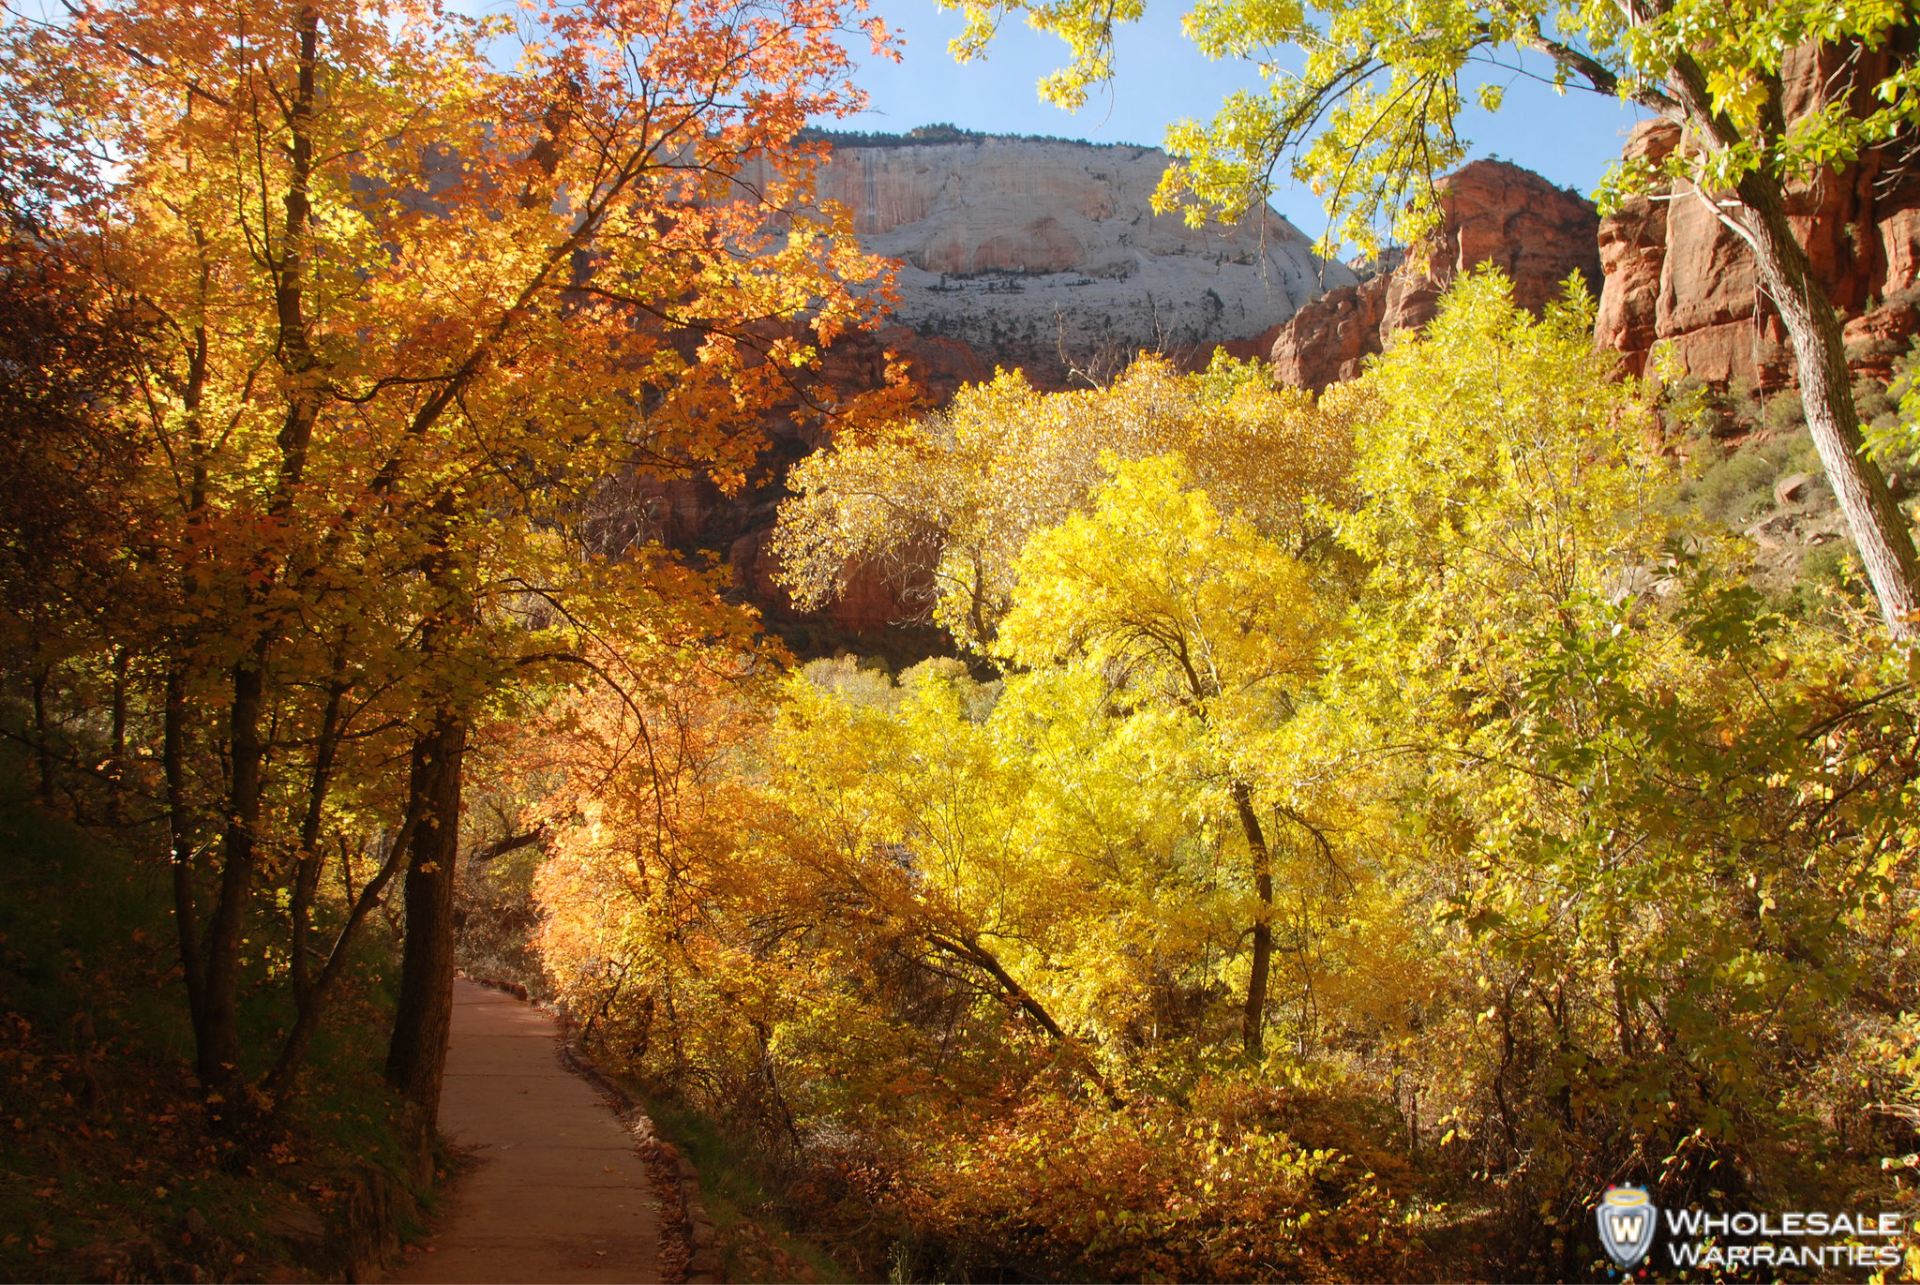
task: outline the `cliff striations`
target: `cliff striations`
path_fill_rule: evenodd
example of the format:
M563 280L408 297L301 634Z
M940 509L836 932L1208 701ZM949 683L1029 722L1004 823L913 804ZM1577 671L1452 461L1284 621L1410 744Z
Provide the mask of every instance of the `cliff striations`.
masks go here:
M848 207L864 247L900 262L895 322L922 337L959 341L977 352L986 366L1022 366L1040 386L1065 386L1076 370L1104 379L1143 349L1199 360L1217 344L1251 339L1290 317L1312 297L1356 280L1346 266L1314 257L1304 234L1264 206L1231 225L1188 226L1178 213L1154 214L1150 200L1171 159L1157 148L994 137L934 129L880 140L854 135L828 135L835 147L819 178L819 197Z

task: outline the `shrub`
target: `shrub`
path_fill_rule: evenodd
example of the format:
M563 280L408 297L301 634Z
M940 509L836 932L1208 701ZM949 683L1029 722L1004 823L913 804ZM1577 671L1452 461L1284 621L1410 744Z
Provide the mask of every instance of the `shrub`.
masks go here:
M1394 1195L1380 1176L1342 1150L1304 1147L1268 1122L1260 1099L1274 1091L1245 1084L1204 1083L1191 1112L1162 1102L1114 1112L1101 1103L1044 1095L973 1134L959 1134L929 1150L905 1203L944 1267L972 1274L1038 1280L1302 1280L1405 1279L1416 1273Z

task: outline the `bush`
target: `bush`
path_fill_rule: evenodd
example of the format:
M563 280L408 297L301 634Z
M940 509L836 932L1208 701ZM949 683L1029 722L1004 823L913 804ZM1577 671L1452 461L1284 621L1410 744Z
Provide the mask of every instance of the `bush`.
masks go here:
M903 1201L924 1238L919 1253L941 1261L911 1263L915 1277L931 1269L982 1278L1045 1280L1296 1280L1410 1279L1424 1274L1403 1234L1398 1199L1379 1175L1342 1150L1304 1147L1271 1124L1275 1090L1236 1082L1202 1084L1192 1112L1160 1102L1113 1112L1105 1104L1047 1094L979 1130L930 1147Z
M1766 400L1761 417L1761 426L1770 433L1776 435L1789 434L1804 427L1806 420L1804 405L1797 391L1789 388Z
M1772 503L1771 488L1779 470L1763 449L1754 445L1748 445L1710 466L1688 490L1688 494L1703 514L1716 521L1737 526L1749 521Z

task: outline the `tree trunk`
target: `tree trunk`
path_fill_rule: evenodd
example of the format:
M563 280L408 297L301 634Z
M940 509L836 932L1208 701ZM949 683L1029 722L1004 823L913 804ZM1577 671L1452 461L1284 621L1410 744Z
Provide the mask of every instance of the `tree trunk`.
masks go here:
M1920 563L1908 524L1891 494L1881 470L1866 456L1846 360L1840 322L1787 218L1779 183L1767 175L1751 174L1741 180L1736 191L1744 208L1737 219L1748 234L1761 280L1774 303L1794 347L1802 398L1810 432L1892 636L1903 639L1920 636Z
M266 642L263 638L232 671L233 696L229 722L229 773L228 804L219 887L208 924L204 953L203 1037L197 1052L200 1080L211 1091L225 1090L239 1078L240 1048L237 1020L237 1000L242 934L257 861L264 745L259 734L264 702Z
M1112 1108L1118 1110L1126 1105L1125 1100L1102 1072L1092 1055L1062 1028L1043 1005L1012 977L993 954L980 945L977 940L949 938L936 933L928 936L929 943L956 958L972 964L987 973L1001 988L1006 997L1030 1017L1064 1050L1084 1076L1103 1094Z
M170 858L177 942L197 1050L208 1046L205 1016L205 979L200 950L192 866L193 856L192 822L186 799L185 772L186 735L185 676L179 667L173 667L165 678L162 753L170 839Z
M115 650L111 704L111 783L108 805L108 820L115 825L122 824L124 816L123 800L127 771L127 739L130 654L124 646Z
M126 648L116 648L114 663L114 677L111 692L111 738L113 769L117 784L124 771L127 753L127 735L130 656Z
M1243 783L1234 783L1233 800L1251 853L1255 889L1260 905L1252 932L1253 953L1243 1019L1243 1042L1246 1056L1255 1063L1264 1061L1264 1021L1271 972L1273 883L1270 852L1259 820L1252 806L1249 788Z
M401 983L386 1069L387 1080L413 1103L418 1140L424 1148L435 1126L444 1070L451 1015L454 946L453 897L459 839L462 775L468 728L462 716L442 710L431 729L416 740L411 765L412 794L420 800L421 816L413 837L405 881L405 933Z
M1920 636L1920 561L1909 529L1878 467L1865 455L1839 319L1787 217L1781 180L1771 173L1755 171L1738 179L1734 201L1714 201L1714 209L1747 238L1761 283L1777 309L1794 348L1801 395L1811 435L1891 634L1900 640ZM1704 72L1684 51L1675 57L1666 81L1673 98L1704 141L1723 150L1749 142L1729 116L1715 110ZM1780 81L1775 77L1767 81L1764 133L1776 138L1787 132Z
M311 986L309 948L313 904L322 867L319 839L342 729L341 715L342 703L347 687L339 677L345 652L336 657L335 674L316 741L314 760L304 814L298 826L299 848L289 909L291 923L290 972L296 1003L304 1010L310 998Z
M263 1082L264 1091L273 1101L275 1111L283 1110L290 1100L296 1079L364 922L380 900L382 892L410 851L412 838L422 818L424 800L417 795L409 800L406 817L377 873L356 893L352 887L350 863L346 864L346 891L351 910L336 934L321 971L298 997L297 1015L274 1066Z
M46 702L46 693L50 678L50 666L43 665L35 670L30 682L38 773L38 797L43 806L51 807L54 797L55 779Z

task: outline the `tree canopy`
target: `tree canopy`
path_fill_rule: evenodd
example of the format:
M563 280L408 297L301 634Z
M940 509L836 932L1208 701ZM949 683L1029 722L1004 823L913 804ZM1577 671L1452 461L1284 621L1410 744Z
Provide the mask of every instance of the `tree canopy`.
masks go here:
M704 476L734 487L761 447L759 416L833 337L871 314L847 286L881 267L805 198L819 147L797 140L808 119L857 105L840 39L858 11L835 3L712 0L524 6L514 18L467 19L430 4L258 4L216 9L128 2L70 5L55 22L11 13L0 33L7 75L0 136L38 181L4 188L12 235L53 286L81 279L136 322L129 356L115 355L85 312L65 330L72 359L103 348L90 384L18 388L48 422L31 456L43 472L64 453L108 459L110 537L87 545L98 569L81 594L65 572L9 585L36 597L27 665L84 716L100 674L110 671L118 741L148 744L152 769L125 770L167 816L182 969L194 1016L201 1080L232 1103L283 1101L353 943L389 882L405 879L406 961L388 1074L431 1122L444 1046L464 761L524 689L608 672L592 642L617 633L633 679L668 618L705 613L704 639L752 649L711 581L649 556L609 558L588 539L587 501L615 475ZM296 1015L278 1052L241 1048L237 1022L246 949L267 921ZM22 573L51 566L42 550L78 547L79 513L54 531L21 515L8 532ZM762 189L734 181L763 159L777 177ZM488 47L518 37L519 62L497 66ZM39 285L23 267L7 276L21 294ZM41 703L40 745L60 714Z
M1162 359L1139 361L1109 388L1050 395L1035 391L1017 371L963 390L945 411L871 436L847 434L793 469L789 484L799 495L783 505L774 543L785 582L801 605L819 605L841 591L850 564L874 564L925 602L932 618L963 641L984 643L993 637L1009 605L1014 561L1031 535L1077 509L1103 478L1102 455L1132 459L1181 452L1216 496L1262 530L1301 552L1325 536L1308 501L1338 488L1346 465L1343 403L1338 396L1317 407L1305 394L1275 389L1259 364L1220 359L1204 374L1182 376Z
M1659 166L1616 164L1602 192L1609 200L1672 179L1678 199L1698 199L1745 244L1794 347L1798 380L1815 442L1891 630L1899 638L1920 633L1920 560L1909 524L1865 448L1837 316L1787 215L1789 187L1828 182L1872 148L1900 146L1920 122L1920 69L1909 9L1899 4L1835 4L1803 0L1756 9L1701 0L1633 0L1432 6L1399 0L1205 0L1186 16L1187 31L1204 53L1253 61L1268 86L1264 94L1236 91L1210 123L1183 122L1169 129L1168 145L1182 161L1167 172L1158 199L1202 220L1212 207L1238 212L1265 198L1284 175L1324 197L1332 225L1324 249L1346 239L1376 250L1385 225L1404 241L1415 241L1439 216L1433 179L1469 154L1457 130L1469 67L1500 55L1540 58L1555 92L1573 87L1634 101L1686 128L1686 141ZM1072 61L1041 84L1042 94L1066 107L1078 106L1088 85L1111 75L1114 31L1144 13L1144 2L945 0L968 18L954 51L963 58L983 53L1000 21L1015 13L1066 42ZM1480 105L1497 111L1505 95L1492 86L1478 92Z

